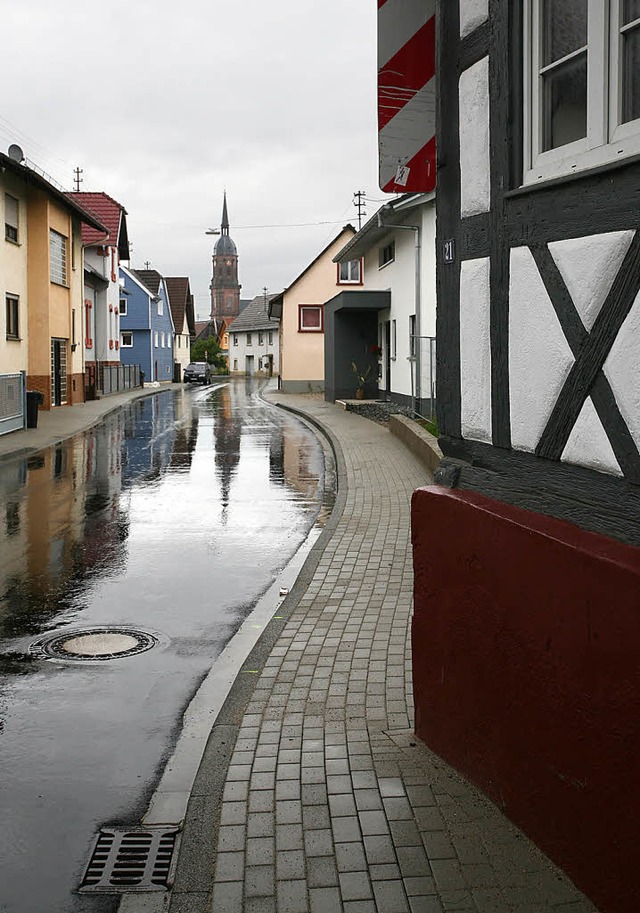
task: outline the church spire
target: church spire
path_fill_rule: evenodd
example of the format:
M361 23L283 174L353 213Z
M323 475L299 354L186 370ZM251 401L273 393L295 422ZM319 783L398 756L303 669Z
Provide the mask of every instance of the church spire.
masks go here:
M229 222L226 195L226 189L224 195L220 236L215 243L213 253L213 273L210 285L211 297L211 318L224 318L229 322L240 313L240 291L241 287L238 281L238 259L237 248L229 233Z
M222 217L221 228L222 234L229 235L229 221L228 216L226 195L226 191L225 189L224 194L223 208Z

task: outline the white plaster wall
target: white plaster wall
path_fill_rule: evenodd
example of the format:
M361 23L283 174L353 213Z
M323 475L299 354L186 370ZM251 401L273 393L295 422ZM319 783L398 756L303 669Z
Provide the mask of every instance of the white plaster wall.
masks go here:
M109 284L106 295L107 301L107 313L109 313L109 307L112 306L111 317L111 338L115 341L120 339L120 321L118 312L119 308L120 288L118 280L118 257L117 250L114 249L114 274L111 273L111 251L107 260L109 273ZM120 351L116 349L114 343L114 348L109 350L109 360L112 361L120 362ZM115 281L111 276L115 275ZM165 307L169 306L165 301Z
M620 231L549 243L549 249L565 282L586 329L591 330L619 270L634 235L634 231Z
M422 336L436 337L436 224L435 201L422 207L421 218L422 232L421 245L421 322L420 331ZM430 341L424 338L421 342L421 381L420 386L422 398L429 398L431 390ZM435 394L435 360L433 366L433 382Z
M491 391L490 300L490 258L462 261L460 280L460 348L461 370L461 425L463 438L487 442L492 440Z
M0 373L12 373L28 369L28 315L27 258L28 249L26 196L22 184L11 175L0 175L0 223L3 227L3 234L0 240L0 299L3 327L5 318L5 297L7 293L19 296L19 340L7 340L5 331L0 332ZM5 192L19 200L18 231L19 244L15 244L4 240L4 214Z
M621 413L626 422L638 448L640 447L640 294L636 299L630 312L622 326L615 342L604 365L604 372L610 383Z
M387 237L377 244L364 257L363 290L391 290L391 306L389 311L380 312L378 318L380 325L387 320L396 321L396 356L391 365L391 392L411 397L410 326L410 316L415 313L415 232L404 229L390 229ZM420 281L421 285L420 336L435 336L436 307L435 252L435 202L431 201L403 215L398 214L393 220L413 225L419 225L421 229L421 260ZM422 340L421 391L423 397L428 397L430 387L428 357L429 348L427 340ZM392 238L395 242L395 260L379 269L379 248L387 245ZM379 381L380 388L387 386L384 371L386 356L382 354L383 374ZM379 339L384 339L382 327L379 331Z
M561 389L573 363L573 357L530 251L526 246L511 250L510 277L509 331L509 363L511 434L513 448L531 452L535 450Z
M590 396L585 402L563 452L562 461L582 465L598 471L613 474L622 475L619 465Z
M269 345L269 330L263 330L263 344L258 343L259 331L251 330L252 344L247 346L247 332L241 331L236 334L238 338L238 345L234 345L233 325L231 326L230 335L229 358L229 367L230 373L246 374L246 356L254 356L254 373L268 373L261 366L264 356L273 355L273 370L274 376L278 373L279 355L279 335L277 327L273 328L273 343ZM238 363L237 368L233 367L236 359Z
M488 211L490 207L490 158L489 113L488 58L487 56L461 74L459 82L459 121L460 143L461 195L461 213L463 217Z
M175 334L174 339L174 362L180 363L181 369L181 377L185 367L190 363L190 336L186 333L181 334Z
M485 21L488 17L488 0L460 0L460 37L464 38Z
M391 392L410 397L411 393L410 331L410 315L415 314L415 255L414 232L405 230L395 231L390 230L389 234L364 257L364 275L363 288L367 290L391 290L391 306L388 312L388 319L396 322L396 337L395 358L392 351L391 372ZM379 248L389 243L395 239L395 260L379 268ZM382 355L383 375L379 380L380 387L384 388L387 382L383 372L386 356ZM379 323L382 319L382 311L378 317Z
M106 289L100 289L96 294L96 300L94 306L94 322L95 322L93 355L88 354L89 358L93 360L116 362L120 362L120 350L115 348L115 341L120 339L120 319L115 310L119 308L120 288L118 277L118 269L116 256L116 280L112 280L110 248L106 256L100 255L95 247L85 248L85 261L105 278L109 283ZM109 339L114 340L114 347L109 349Z
M422 237L421 266L421 285L422 289L421 302L421 334L435 337L436 329L436 222L435 201L422 207L421 215Z

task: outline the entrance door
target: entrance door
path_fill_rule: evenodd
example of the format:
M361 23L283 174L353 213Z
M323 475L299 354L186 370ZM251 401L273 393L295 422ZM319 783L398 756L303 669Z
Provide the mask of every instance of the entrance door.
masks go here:
M67 403L67 373L66 340L62 339L51 339L51 397L53 406L59 406Z
M386 401L390 401L391 397L391 321L386 321L384 326L385 340L385 397Z
M249 356L249 354L246 358L246 374L250 376L254 375L254 355Z

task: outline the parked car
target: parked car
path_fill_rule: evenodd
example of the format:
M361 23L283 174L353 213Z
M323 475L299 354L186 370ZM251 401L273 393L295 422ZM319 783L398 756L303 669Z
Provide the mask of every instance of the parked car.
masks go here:
M205 362L197 362L195 363L191 363L184 369L183 381L186 383L200 383L204 385L211 383L211 370L209 364Z

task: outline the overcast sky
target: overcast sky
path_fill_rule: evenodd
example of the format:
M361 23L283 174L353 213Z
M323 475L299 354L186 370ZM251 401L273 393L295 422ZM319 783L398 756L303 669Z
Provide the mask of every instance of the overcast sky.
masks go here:
M203 233L220 225L223 189L227 189L231 234L238 247L243 298L284 289L347 221L356 224L357 213L351 200L355 190L365 190L373 201L383 198L377 186L376 77L376 5L373 0L116 0L107 4L77 0L0 0L4 39L1 63L4 89L0 109L0 149L16 141L27 156L68 189L73 188L73 168L84 169L82 190L107 192L126 207L134 268L148 261L164 275L189 275L198 315L208 317L213 239ZM301 223L332 223L298 227L251 227L293 225ZM369 202L367 212L372 215L379 203Z

